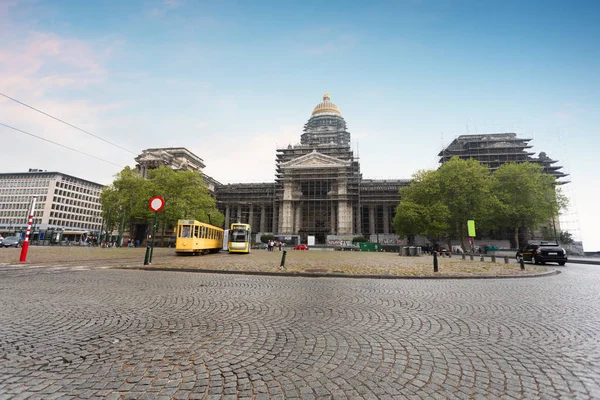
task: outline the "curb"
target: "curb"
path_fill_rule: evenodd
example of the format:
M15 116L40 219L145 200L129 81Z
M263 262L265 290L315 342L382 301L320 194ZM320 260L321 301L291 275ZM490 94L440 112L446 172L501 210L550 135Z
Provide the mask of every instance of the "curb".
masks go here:
M418 275L414 276L400 275L354 275L334 273L317 273L295 272L246 271L222 270L195 269L185 268L178 269L161 267L154 268L150 267L115 267L111 269L115 269L172 272L188 272L199 273L222 274L248 275L255 276L274 276L297 277L326 278L342 278L365 279L418 279L422 280L433 279L502 279L535 278L544 277L561 274L561 271L556 270L535 274L511 275L464 276L460 275L431 276L427 275Z

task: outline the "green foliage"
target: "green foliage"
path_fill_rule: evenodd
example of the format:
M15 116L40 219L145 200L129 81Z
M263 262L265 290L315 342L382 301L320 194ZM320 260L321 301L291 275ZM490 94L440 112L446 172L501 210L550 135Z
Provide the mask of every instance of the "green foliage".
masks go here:
M494 218L496 225L513 229L515 234L514 240L517 247L519 246L518 233L519 229L526 228L532 230L540 225L558 216L559 211L567 206L567 200L556 186L555 176L543 173L543 168L539 165L531 163L507 163L500 166L493 174L491 182L493 191L498 201L494 214Z
M352 238L352 243L369 242L369 239L364 236L357 236Z
M199 173L191 171L174 171L167 167L162 166L157 169L150 171L149 179L142 179L137 172L129 167L127 167L117 174L113 183L103 189L100 197L103 210L103 216L108 223L111 230L123 221L132 224L136 222L142 222L147 223L152 221L153 213L148 208L148 201L152 196L159 195L165 199L166 203L164 208L159 214L159 224L163 229L163 233L177 224L177 219L194 219L204 222L209 222L217 226L223 226L224 216L217 210L215 199L209 194Z
M414 175L410 186L400 190L401 201L396 209L393 225L396 233L403 237L418 235L423 235L434 240L444 233L459 236L463 245L463 239L466 234L466 220L473 219L480 221L479 225L488 220L488 212L494 201L490 190L488 169L475 160L464 160L454 157L436 171L419 171Z
M574 240L571 233L567 231L561 231L559 235L559 242L563 244L573 244Z
M179 219L195 219L202 222L210 223L216 226L222 226L224 221L224 217L216 208L216 202L214 198L210 196L204 184L202 177L199 173L192 171L174 171L170 168L162 166L158 168L150 171L148 182L149 198L156 195L161 195L165 200L166 204L164 209L159 214L159 220L163 226L172 227L176 225Z
M272 240L274 241L276 239L274 235L270 234L262 234L261 237L261 242L264 243L268 243L268 241Z

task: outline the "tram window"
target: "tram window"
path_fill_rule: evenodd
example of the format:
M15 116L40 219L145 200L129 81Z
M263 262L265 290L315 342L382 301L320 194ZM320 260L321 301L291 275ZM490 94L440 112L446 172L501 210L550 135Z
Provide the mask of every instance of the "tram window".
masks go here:
M180 237L185 238L190 238L191 227L188 225L183 225L182 228L181 232Z
M205 240L206 236L206 227L203 226L202 229L202 238L204 238Z
M199 231L199 226L196 225L194 228L194 238L198 238L199 236L198 237Z

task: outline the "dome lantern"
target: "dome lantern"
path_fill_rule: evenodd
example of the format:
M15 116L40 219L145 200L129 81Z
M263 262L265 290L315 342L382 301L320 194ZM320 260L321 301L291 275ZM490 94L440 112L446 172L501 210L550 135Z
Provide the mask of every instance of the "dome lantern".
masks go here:
M336 104L332 103L328 92L323 95L323 101L316 106L312 112L312 116L323 114L331 114L342 115Z

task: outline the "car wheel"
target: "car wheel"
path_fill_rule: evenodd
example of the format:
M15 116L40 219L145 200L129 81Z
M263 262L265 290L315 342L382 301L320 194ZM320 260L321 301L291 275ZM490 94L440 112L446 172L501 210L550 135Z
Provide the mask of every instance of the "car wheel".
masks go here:
M532 256L531 260L532 264L538 265L539 263L539 262L535 256Z
M567 263L563 261L564 262L559 262L557 263L561 266L563 266Z

